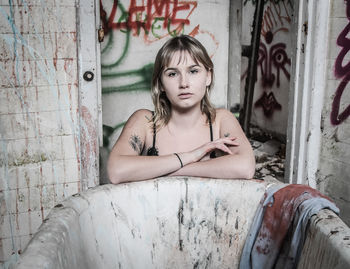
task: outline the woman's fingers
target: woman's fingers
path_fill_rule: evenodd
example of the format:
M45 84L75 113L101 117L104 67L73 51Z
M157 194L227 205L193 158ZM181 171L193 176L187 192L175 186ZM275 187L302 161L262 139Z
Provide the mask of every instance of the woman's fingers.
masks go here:
M235 146L239 146L239 143L235 140L238 138L234 137L232 138L224 138L223 143L228 145Z
M216 149L218 149L231 155L233 154L231 150L224 144L217 144Z
M233 154L231 150L230 151L229 146L237 146L239 145L236 140L236 138L221 138L214 141L207 144L206 143L207 148L206 153L210 153L212 151L216 149L220 150L228 154Z
M237 142L235 137L231 138L222 138L218 139L211 143L218 144L228 146L239 146L239 143Z
M214 141L214 142L217 141L221 141L225 143L237 143L236 139L238 138L234 137L223 137L225 138L220 138Z
M200 147L193 151L195 161L197 161L201 159L207 154L217 149L228 154L232 155L233 153L229 147L232 146L239 146L239 143L235 140L238 138L234 137L223 137L211 142L209 142Z

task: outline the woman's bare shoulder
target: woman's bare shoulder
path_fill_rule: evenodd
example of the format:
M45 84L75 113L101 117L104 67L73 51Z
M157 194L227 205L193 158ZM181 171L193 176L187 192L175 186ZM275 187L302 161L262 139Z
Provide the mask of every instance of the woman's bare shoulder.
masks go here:
M136 110L129 118L127 123L130 124L140 123L151 122L152 118L152 113L150 110L146 109L138 109L140 110Z
M147 137L150 132L152 124L151 120L152 118L152 112L146 109L139 109L132 114L127 121L114 147L114 151L125 154L126 153L130 154L132 153L136 153L140 154L143 147L144 142L146 141Z
M216 117L218 121L221 121L222 119L229 118L235 118L234 114L228 110L223 108L219 108L217 109L216 110Z
M241 134L243 133L239 122L233 113L226 109L221 108L216 110L216 120L218 124L221 134L222 132L227 133L236 134L237 132Z

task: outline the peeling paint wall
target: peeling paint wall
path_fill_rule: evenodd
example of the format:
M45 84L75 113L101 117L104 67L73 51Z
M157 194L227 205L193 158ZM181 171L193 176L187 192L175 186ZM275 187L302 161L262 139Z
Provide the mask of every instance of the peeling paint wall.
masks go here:
M342 219L350 226L350 126L349 122L350 109L349 105L350 97L350 88L348 84L349 80L350 70L349 66L350 60L349 56L350 46L349 34L350 20L350 1L331 1L329 31L328 65L327 80L321 124L322 139L321 148L320 163L317 178L317 187L330 196L336 203L340 209Z
M48 0L44 1L26 0L0 0L0 7L0 260L5 268L16 259L49 211L56 203L80 190L80 144L78 104L76 1L66 0Z
M104 148L102 152L103 160L107 157L108 152L116 141L125 122L134 111L141 108L154 109L150 95L150 87L154 60L157 52L167 39L179 34L190 34L202 42L214 62L215 82L211 98L214 104L219 107L227 107L228 69L229 13L229 1L214 1L210 0L192 1L172 1L164 0L160 1L148 0L143 1L127 0L119 1L101 0L101 19L103 23L106 35L104 41L101 45L103 122L104 140ZM107 176L102 172L102 178Z
M251 124L258 126L262 129L281 138L285 137L287 128L289 87L291 67L292 36L296 34L292 32L292 20L294 13L294 6L293 1L275 0L265 1L261 32L259 52L259 56L257 64L257 81L255 85L252 110ZM251 34L255 8L255 0L243 0L242 33L242 44L247 45L251 45ZM242 71L241 80L243 93L247 74L248 64L248 59L243 57L242 60ZM244 94L241 95L241 105L243 101Z

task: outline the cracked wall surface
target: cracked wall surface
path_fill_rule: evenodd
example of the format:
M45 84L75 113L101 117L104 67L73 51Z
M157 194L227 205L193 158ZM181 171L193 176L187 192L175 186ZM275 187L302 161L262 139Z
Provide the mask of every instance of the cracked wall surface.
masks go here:
M56 203L80 190L80 160L79 131L77 63L77 36L76 5L75 1L57 1L53 0L43 1L28 0L18 1L0 1L0 262L4 262L5 268L16 259L48 213Z

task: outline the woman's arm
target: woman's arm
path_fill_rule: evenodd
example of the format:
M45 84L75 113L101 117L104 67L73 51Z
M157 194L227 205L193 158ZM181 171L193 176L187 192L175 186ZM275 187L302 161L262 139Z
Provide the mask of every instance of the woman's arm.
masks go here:
M140 156L144 148L148 131L150 130L150 124L149 120L152 116L151 112L147 110L138 110L128 120L110 154L107 167L110 181L115 184L123 182L144 180L166 175L173 173L181 168L181 164L185 167L190 164L201 160L205 155L213 150L217 149L231 155L232 153L227 145L233 146L238 144L233 139L229 138L223 138L218 140L214 143L206 144L195 150L179 154L182 162L180 162L176 155L172 154L159 156Z
M248 179L253 178L255 171L255 159L252 148L237 120L232 113L223 109L219 109L217 115L217 120L220 125L220 139L227 137L235 137L237 144L231 146L226 143L232 154L227 154L220 157L200 162L191 163L171 174L174 175L198 176L202 177L225 178L243 178ZM180 159L183 155L185 157L187 153L179 153ZM207 146L217 141L212 141L203 146ZM195 150L202 150L202 147Z
M115 184L128 181L135 181L157 177L173 172L181 168L179 161L175 155L159 156L140 156L144 148L148 129L150 128L150 124L149 119L151 119L152 115L150 111L142 109L135 112L129 119L123 129L109 156L107 168L110 181Z

